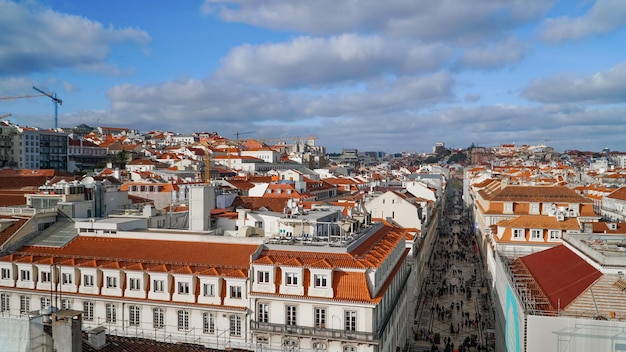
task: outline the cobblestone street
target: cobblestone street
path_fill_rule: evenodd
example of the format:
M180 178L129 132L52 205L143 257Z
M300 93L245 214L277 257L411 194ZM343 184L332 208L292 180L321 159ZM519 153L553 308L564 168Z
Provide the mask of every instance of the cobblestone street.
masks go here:
M454 189L450 194L438 228L438 237L435 241L428 265L428 277L421 289L420 298L415 311L413 332L414 336L411 351L493 351L493 319L491 305L484 282L482 272L481 258L474 238L471 220L463 210L460 191Z

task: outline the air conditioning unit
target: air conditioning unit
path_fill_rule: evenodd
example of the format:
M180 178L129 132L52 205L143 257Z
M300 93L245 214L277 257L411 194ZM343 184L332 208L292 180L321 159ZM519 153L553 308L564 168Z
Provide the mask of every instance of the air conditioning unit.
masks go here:
M557 221L564 221L565 219L565 217L563 213L559 213L556 215Z

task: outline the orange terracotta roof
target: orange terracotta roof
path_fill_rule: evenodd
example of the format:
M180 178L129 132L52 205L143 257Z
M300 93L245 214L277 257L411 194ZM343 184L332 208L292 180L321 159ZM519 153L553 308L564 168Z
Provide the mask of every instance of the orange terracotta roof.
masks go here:
M626 201L626 187L621 187L608 195L607 194L607 198L610 198L619 200Z
M13 256L35 255L40 256L47 255L53 257L70 259L77 258L105 261L111 261L106 266L119 266L120 262L125 263L151 263L145 267L164 265L183 265L204 267L231 268L227 271L239 274L236 270L242 269L246 271L249 266L250 255L258 249L257 245L172 241L146 240L79 236L62 248L23 246ZM1 259L7 260L7 257Z
M287 205L288 198L278 198L256 197L239 196L235 198L232 204L232 208L242 207L246 209L257 210L264 208L268 209L272 211L282 213Z
M324 253L323 259L315 252L291 251L264 249L260 256L256 259L254 263L261 263L265 264L270 263L283 266L300 266L316 268L325 268L329 265L336 268L376 268L380 266L384 260L405 236L406 231L398 227L383 225L377 232L372 235L360 245L349 253Z
M608 227L609 223L605 222L590 222L592 229L593 233L597 233L620 234L626 234L626 223L624 222L620 222L614 223L615 227L615 229Z
M335 293L334 298L343 300L364 301L369 301L372 299L365 274L361 272L355 272L333 271L333 286Z
M564 186L507 186L507 187L487 198L492 201L513 202L551 202L574 203L590 203L589 200L581 196L574 191Z

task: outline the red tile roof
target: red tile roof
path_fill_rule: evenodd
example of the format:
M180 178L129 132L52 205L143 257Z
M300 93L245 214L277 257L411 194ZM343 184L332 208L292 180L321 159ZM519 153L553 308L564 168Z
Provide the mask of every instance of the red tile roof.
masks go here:
M536 253L516 259L521 261L538 284L545 295L549 300L553 309L564 308L580 295L598 279L602 276L601 272L596 269L585 261L585 260L565 246L561 245Z
M205 271L207 267L226 268L224 273L235 273L233 269L237 270L241 269L247 271L250 261L250 256L259 246L253 245L174 241L146 240L115 238L107 238L84 236L79 236L62 248L27 246L21 248L14 254L18 256L27 255L50 256L64 258L79 258L95 260L108 261L118 266L120 261L124 263L148 263L152 266L158 264L202 267ZM6 256L1 260L7 260Z
M6 216L0 216L0 219L4 219L6 220L13 221L13 223L8 226L2 231L0 231L0 245L4 244L19 228L24 225L28 219L16 218L14 218Z
M607 195L607 198L610 198L624 201L625 199L626 201L626 187L622 187L618 189Z

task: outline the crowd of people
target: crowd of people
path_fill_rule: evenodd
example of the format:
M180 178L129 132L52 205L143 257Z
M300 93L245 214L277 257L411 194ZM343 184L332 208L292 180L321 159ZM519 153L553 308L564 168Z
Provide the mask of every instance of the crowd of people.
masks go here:
M484 284L481 275L481 262L471 220L463 208L460 195L453 191L442 214L438 229L438 237L435 242L429 264L430 273L423 288L418 309L419 315L414 328L414 340L423 342L419 346L426 346L425 351L463 352L472 350L477 351L488 351L483 334L487 323L481 312L481 290Z

